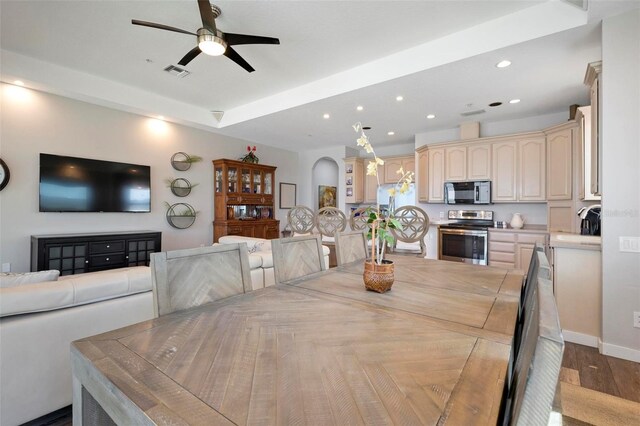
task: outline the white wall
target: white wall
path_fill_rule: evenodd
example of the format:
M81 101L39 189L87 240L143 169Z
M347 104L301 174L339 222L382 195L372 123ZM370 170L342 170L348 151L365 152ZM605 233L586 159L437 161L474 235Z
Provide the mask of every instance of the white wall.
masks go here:
M624 236L640 237L640 45L640 9L603 20L602 37L601 114L602 205L603 209L602 227L603 283L603 352L640 362L640 329L633 327L633 311L640 311L640 254L619 252L619 237Z
M11 271L28 271L30 267L30 235L143 230L163 231L163 250L192 247L212 243L213 199L212 160L219 158L237 159L246 152L247 142L209 132L153 119L15 86L2 84L1 89L0 155L11 169L11 179L8 185L0 194L0 263L11 263ZM151 166L152 204L150 213L38 213L38 184L39 156L40 152L148 165ZM275 195L278 201L279 182L298 182L298 153L258 145L257 153L261 163L278 166L276 172ZM169 226L165 218L165 203L188 202L200 213L193 226L185 230L178 230ZM185 198L174 197L166 186L165 178L184 177L199 185ZM169 159L178 150L203 157L204 161L194 164L187 172L178 172L171 167ZM286 224L286 210L276 210L276 217L281 220L281 228Z
M298 169L299 183L297 189L297 204L307 206L313 210L317 210L317 197L318 187L314 186L313 175L313 169L317 162L322 159L329 159L334 161L338 165L337 196L337 207L345 212L345 195L343 189L345 186L345 176L344 163L343 159L354 154L353 150L343 146L336 146L315 150L306 151L299 153Z
M319 195L318 188L320 185L327 186L333 186L337 188L336 195L337 198L339 192L341 192L343 188L338 185L339 177L339 170L338 163L332 159L322 158L317 161L314 166L312 172L312 188L314 188L313 197L314 202L311 209L317 209L319 206Z

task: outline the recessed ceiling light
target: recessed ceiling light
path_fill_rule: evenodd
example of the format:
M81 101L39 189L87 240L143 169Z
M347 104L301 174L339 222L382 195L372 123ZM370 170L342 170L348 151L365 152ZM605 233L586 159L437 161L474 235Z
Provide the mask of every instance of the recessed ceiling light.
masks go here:
M404 99L402 95L401 97L400 95L396 97L396 101L402 101Z
M330 118L330 114L326 113L323 115L324 120L325 119L329 119Z
M490 107L497 107L502 105L502 102L493 102L488 105Z
M394 131L390 131L387 133L390 137L391 136L395 135L395 132Z
M508 60L503 60L496 64L496 67L501 68L505 68L511 65L511 62Z
M361 105L357 106L356 108L358 111L362 111L363 110L363 106L359 106Z
M427 119L434 119L436 116L433 114L429 114L428 116L427 114Z
M508 102L511 104L516 104L520 102L522 100L518 99L513 99Z
M16 85L20 86L24 86L24 82L20 80L15 80L13 83Z

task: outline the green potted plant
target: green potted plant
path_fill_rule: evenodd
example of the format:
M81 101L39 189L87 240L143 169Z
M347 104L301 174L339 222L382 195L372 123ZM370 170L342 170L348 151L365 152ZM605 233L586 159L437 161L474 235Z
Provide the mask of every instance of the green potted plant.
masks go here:
M402 229L401 223L393 217L394 196L398 193L405 194L409 189L409 185L413 178L414 173L406 171L401 167L396 172L400 177L394 186L388 190L390 198L388 214L382 214L379 203L376 207L369 207L365 212L368 218L367 222L371 225L367 237L372 241L371 248L371 259L365 262L364 278L365 287L370 290L382 293L390 290L394 279L394 266L392 261L385 259L386 247L394 244L394 238L389 229ZM367 164L367 175L376 176L377 186L380 187L380 182L378 174L378 166L384 165L384 161L377 156L359 121L352 128L361 135L357 140L357 145L363 148L367 153L372 154L374 159Z

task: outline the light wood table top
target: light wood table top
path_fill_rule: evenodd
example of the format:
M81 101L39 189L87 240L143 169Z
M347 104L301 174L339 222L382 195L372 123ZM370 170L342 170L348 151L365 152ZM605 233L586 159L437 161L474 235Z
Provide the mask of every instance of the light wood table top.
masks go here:
M84 387L116 422L130 424L368 424L496 424L510 355L519 293L517 275L491 268L397 256L396 281L389 294L366 293L356 264L323 272L291 284L267 288L74 342L72 346L74 392Z

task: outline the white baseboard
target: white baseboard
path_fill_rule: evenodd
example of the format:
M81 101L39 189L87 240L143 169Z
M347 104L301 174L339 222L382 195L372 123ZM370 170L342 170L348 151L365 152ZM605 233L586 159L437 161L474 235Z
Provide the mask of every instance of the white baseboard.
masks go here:
M562 333L564 340L570 342L592 347L599 348L599 339L597 336L593 336L581 333L571 331L562 329Z
M619 346L603 342L601 352L602 354L612 356L618 358L624 359L635 362L640 362L640 350Z

